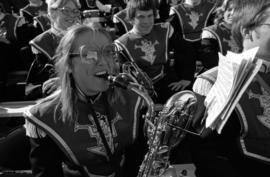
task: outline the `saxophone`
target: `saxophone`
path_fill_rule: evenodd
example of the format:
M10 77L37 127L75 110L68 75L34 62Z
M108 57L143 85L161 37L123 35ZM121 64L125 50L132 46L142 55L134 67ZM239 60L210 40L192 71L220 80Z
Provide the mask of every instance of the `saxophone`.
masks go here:
M192 120L194 114L196 110L197 101L196 97L193 92L189 91L182 91L177 93L170 97L166 103L163 108L156 117L152 117L150 121L147 118L145 121L145 130L148 137L148 143L149 149L140 167L137 177L161 176L164 177L177 177L176 171L170 164L169 160L170 150L181 142L189 131L188 130Z
M148 150L140 167L137 177L149 177L154 176L161 177L177 177L176 171L170 164L169 160L170 150L181 142L189 131L188 128L189 128L194 114L196 110L197 102L196 96L193 92L189 91L183 91L176 93L168 99L162 110L156 116L155 111L155 106L153 101L147 90L141 85L137 82L135 78L128 73L121 73L116 76L108 75L105 78L110 81L114 85L126 89L128 89L134 92L140 96L145 100L147 107L147 112L143 117L145 122L144 123L144 132L148 139Z
M138 84L143 86L150 96L152 96L156 95L156 94L154 90L154 86L152 81L150 77L137 65L135 61L131 59L127 53L122 50L121 49L121 44L117 42L114 45L117 52L117 57L116 57L118 61L116 62L120 64L120 72L123 73L128 74L128 75L132 80L132 82L134 82Z

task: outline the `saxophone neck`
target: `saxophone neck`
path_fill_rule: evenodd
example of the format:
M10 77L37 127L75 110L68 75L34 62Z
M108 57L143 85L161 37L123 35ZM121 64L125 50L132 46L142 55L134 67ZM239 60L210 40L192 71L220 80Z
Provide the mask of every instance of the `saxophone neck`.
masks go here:
M130 87L130 90L134 92L140 96L144 100L146 104L148 109L147 108L147 112L145 116L146 116L146 119L151 118L154 116L154 103L152 99L149 95L147 91L143 88L142 89L137 87ZM139 86L142 87L144 86Z
M147 89L145 89L145 87L137 82L135 78L130 75L126 73L121 73L116 76L111 75L107 74L102 77L110 81L111 83L112 84L118 87L129 90L140 96L145 102L147 106L148 109L146 114L146 118L150 118L154 116L154 103L152 99L148 93Z

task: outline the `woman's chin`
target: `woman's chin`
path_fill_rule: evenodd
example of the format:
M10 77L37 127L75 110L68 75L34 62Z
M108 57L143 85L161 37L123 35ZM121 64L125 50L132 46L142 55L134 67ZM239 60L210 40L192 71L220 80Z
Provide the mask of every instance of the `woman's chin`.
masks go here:
M107 90L108 90L109 86L109 82L108 81L104 81L104 79L102 82L96 85L98 90L101 92L103 92Z

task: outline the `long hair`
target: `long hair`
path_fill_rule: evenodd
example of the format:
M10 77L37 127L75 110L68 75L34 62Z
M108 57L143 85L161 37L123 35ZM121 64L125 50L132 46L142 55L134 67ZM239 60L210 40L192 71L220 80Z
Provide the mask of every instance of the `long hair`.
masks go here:
M243 37L242 32L241 34L242 29L251 30L255 29L259 24L263 23L268 16L269 15L265 13L266 11L270 6L270 1L268 0L234 0L234 6L235 8L233 16L232 29L232 33L235 40L240 48L243 48Z
M126 19L129 21L133 20L134 19L136 14L136 10L146 11L150 10L153 10L154 16L155 17L157 16L157 12L156 8L157 4L152 0L129 0L127 4L127 15Z
M70 53L73 53L75 49L75 45L77 37L87 32L91 32L94 36L96 32L104 35L112 42L110 34L104 29L94 25L89 24L87 25L76 25L72 27L68 31L61 40L57 49L56 54L57 54L56 59L56 63L55 65L58 76L60 80L60 85L61 89L59 105L57 106L61 106L61 111L62 115L60 118L63 122L67 121L71 121L75 120L77 116L77 112L76 103L78 99L77 91L76 86L72 73L72 57L70 57ZM111 104L119 97L118 93L113 90L107 94L111 97L107 100L112 100ZM116 73L116 66L113 64L112 68Z

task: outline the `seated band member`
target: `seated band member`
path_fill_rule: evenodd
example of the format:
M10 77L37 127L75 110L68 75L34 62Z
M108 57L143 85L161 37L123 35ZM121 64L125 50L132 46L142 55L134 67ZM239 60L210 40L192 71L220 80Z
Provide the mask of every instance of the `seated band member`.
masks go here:
M152 0L130 0L127 5L127 18L133 25L132 30L115 40L115 42L122 52L123 56L123 62L127 60L129 61L133 61L150 77L154 84L154 88L157 94L157 97L154 103L159 103L164 104L171 95L189 85L189 81L183 80L179 77L177 75L174 69L180 69L187 66L181 66L178 68L173 68L170 64L170 60L168 56L169 51L174 50L174 60L179 60L178 55L181 49L176 47L178 47L177 37L175 35L174 30L169 23L162 23L154 24L154 19L156 15L156 7Z
M49 17L47 16L49 15L40 15L33 18L34 21L33 24L35 27L41 29L39 30L43 32L49 30L51 27L51 22Z
M270 129L269 122L270 116L267 112L268 108L268 101L270 94L269 86L270 84L269 76L270 62L270 42L270 30L269 26L270 20L270 2L267 0L245 0L244 2L239 0L234 0L233 3L235 8L233 16L232 27L232 33L234 38L239 46L244 51L259 46L259 50L256 55L257 58L263 60L262 66L251 83L248 85L229 118L220 135L213 131L204 139L194 139L191 143L192 158L196 168L196 176L209 177L220 176L228 177L239 176L243 177L264 176L268 173L270 166ZM202 98L202 104L199 110L204 115L203 106L203 100L208 93L216 79L217 75L217 67L200 74L195 82L193 88L194 92L198 94L198 98ZM201 122L200 118L197 123Z
M112 44L112 40L108 32L96 25L77 25L71 28L62 39L57 50L56 66L56 70L60 79L60 89L55 92L30 109L26 114L26 125L27 134L30 138L32 148L30 156L34 176L39 177L52 176L63 177L63 162L66 169L78 170L79 176L121 176L121 166L124 161L123 156L125 149L132 144L138 135L139 116L143 101L138 95L131 91L116 87L111 87L109 82L101 77L104 73L115 74L118 72L114 61L115 49Z
M119 37L127 32L132 29L132 24L126 19L127 15L127 11L126 9L122 9L122 10L113 15L113 22L115 26L116 30L116 35Z
M20 16L21 16L25 18L26 22L31 23L33 23L33 18L37 16L47 14L47 4L42 0L29 0L29 4L24 7L21 9L20 10Z
M232 18L234 10L233 4L233 0L225 0L221 6L216 9L216 17L214 20L215 24L204 28L202 32L200 61L202 61L203 66L206 70L216 66L218 65L218 52L222 53L223 55L227 55L227 51L231 51L237 53L239 53L241 49L239 48L234 39L232 35L231 29L232 23Z
M40 98L44 96L42 92L42 84L50 78L54 77L54 59L55 51L61 38L69 27L79 22L80 18L80 10L79 12L80 5L77 0L47 0L48 10L48 14L51 21L51 28L37 36L29 42L32 48L33 53L35 54L35 58L29 71L28 76L26 82L27 84L25 92L27 99L35 99Z
M202 30L203 28L212 24L212 20L211 19L214 14L214 11L216 7L216 1L204 0L183 0L182 2L176 5L171 7L169 20L171 24L175 30L178 34L179 48L183 49L182 50L179 57L182 59L178 60L175 60L177 67L185 65L183 66L187 66L185 68L175 70L186 80L190 80L190 87L195 79L196 69L196 63L199 63L200 56L201 36Z

